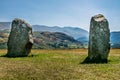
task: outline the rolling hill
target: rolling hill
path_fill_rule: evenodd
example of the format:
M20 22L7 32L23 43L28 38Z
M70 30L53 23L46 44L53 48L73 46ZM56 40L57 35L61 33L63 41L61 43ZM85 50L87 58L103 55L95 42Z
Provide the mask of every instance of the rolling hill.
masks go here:
M34 32L34 47L33 48L49 49L66 48L79 48L83 47L82 44L81 42L80 44L80 42L76 40L72 37L60 32Z

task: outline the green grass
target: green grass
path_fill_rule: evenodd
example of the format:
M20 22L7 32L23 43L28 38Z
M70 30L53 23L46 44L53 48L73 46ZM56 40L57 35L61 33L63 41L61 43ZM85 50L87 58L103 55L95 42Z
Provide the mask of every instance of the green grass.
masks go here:
M13 58L2 57L6 52L6 50L0 50L0 56L1 54L0 61L0 80L119 80L120 78L120 51L119 49L115 49L111 50L109 58L109 63L107 64L80 64L87 56L87 50L81 49L74 49L72 50L32 50L31 54L27 57L23 57Z

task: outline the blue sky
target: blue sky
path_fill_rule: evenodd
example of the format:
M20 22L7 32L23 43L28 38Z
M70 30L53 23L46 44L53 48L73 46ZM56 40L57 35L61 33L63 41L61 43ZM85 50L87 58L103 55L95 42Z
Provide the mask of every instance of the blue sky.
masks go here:
M54 26L68 26L79 27L89 31L90 20L92 16L93 16L100 13L104 15L108 19L111 31L120 31L120 0L0 0L0 22L11 21L15 18L21 18L25 20L31 24L32 25L37 24L41 25Z

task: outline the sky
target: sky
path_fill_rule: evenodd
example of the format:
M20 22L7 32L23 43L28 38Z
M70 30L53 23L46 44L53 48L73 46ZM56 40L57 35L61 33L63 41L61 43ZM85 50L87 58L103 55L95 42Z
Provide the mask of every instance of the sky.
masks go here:
M20 18L25 20L32 25L39 25L56 26L61 26L59 27L69 26L82 28L88 31L89 31L90 23L90 21L91 17L97 14L102 14L105 16L109 23L110 30L113 31L120 31L120 27L119 23L120 19L120 0L0 0L0 22L10 22L15 18Z

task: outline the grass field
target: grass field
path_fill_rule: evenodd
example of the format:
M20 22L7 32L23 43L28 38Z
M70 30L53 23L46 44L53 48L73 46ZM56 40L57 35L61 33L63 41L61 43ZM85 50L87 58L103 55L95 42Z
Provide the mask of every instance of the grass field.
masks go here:
M5 50L0 50L0 80L120 80L120 49L112 49L110 52L109 59L109 63L107 64L80 64L87 56L87 50L85 49L72 49L70 50L32 50L31 54L27 57L12 58L2 57L2 55L6 54L7 51Z

